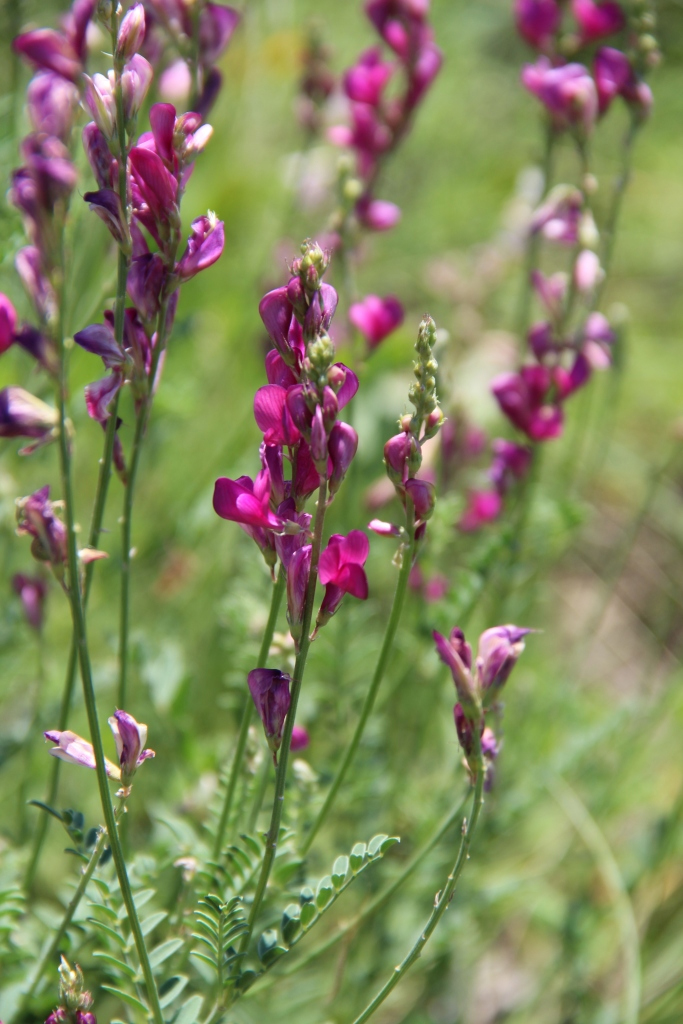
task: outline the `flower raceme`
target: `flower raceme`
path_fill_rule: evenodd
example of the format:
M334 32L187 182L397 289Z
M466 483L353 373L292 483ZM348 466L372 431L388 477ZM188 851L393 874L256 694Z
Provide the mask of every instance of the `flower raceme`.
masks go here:
M119 762L118 766L105 758L105 770L109 777L121 781L124 787L128 786L138 767L146 760L155 756L154 750L144 748L147 738L147 725L138 722L125 711L118 710L107 720L115 739ZM96 764L94 750L91 743L69 730L63 731L52 730L44 732L45 738L56 745L50 749L49 753L62 760L95 770Z

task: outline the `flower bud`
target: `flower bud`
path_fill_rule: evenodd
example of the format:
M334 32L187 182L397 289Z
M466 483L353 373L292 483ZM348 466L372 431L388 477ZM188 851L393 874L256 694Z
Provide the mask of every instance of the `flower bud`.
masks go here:
M251 695L264 728L265 734L275 762L277 751L281 743L283 728L290 705L290 677L277 669L256 668L248 674L248 685Z
M332 470L329 480L329 492L332 497L339 488L347 472L356 453L358 444L358 435L353 427L342 421L337 421L333 426L329 436L328 445L329 456L332 463Z
M292 556L287 573L287 616L292 637L298 650L302 632L302 623L306 593L310 572L312 546L308 544L298 549Z
M119 30L116 46L116 57L122 61L127 61L138 52L144 40L146 31L144 7L141 2L129 9L122 21Z
M121 778L124 786L128 784L139 766L146 760L155 756L155 751L148 749L144 749L147 738L147 725L138 722L129 714L121 710L116 710L113 716L107 720L114 736L121 769Z

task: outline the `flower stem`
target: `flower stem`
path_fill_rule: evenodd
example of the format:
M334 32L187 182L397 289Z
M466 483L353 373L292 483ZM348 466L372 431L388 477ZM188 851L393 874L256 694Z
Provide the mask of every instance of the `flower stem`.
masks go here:
M516 331L523 349L526 345L526 335L528 330L531 310L532 294L531 274L535 267L538 258L540 243L540 234L529 232L526 242L523 271L523 278L516 320ZM543 194L546 195L549 190L552 179L553 159L556 134L549 120L546 128L542 166L543 182Z
M414 527L409 523L409 542L404 546L402 562L397 581L392 606L383 641L370 686L367 692L356 728L337 773L320 810L301 848L301 854L305 855L309 850L317 834L329 813L356 753L372 710L391 655L404 604L408 580L415 553Z
M292 679L290 704L279 754L274 798L269 829L266 838L266 849L246 929L240 944L240 953L244 954L247 950L268 882L276 852L284 803L284 793L293 726L295 722L297 706L310 645L311 622L316 589L318 564L322 542L327 494L327 479L322 477L317 502L311 557L310 572L307 586L302 623L302 637Z
M32 977L30 985L20 1004L19 1013L24 1012L33 996L46 969L53 959L72 920L75 912L82 898L98 864L104 848L107 833L106 829L101 829L89 860L82 873L79 882L69 903L66 908L61 922L47 950L39 962ZM118 807L114 814L118 821Z
M219 858L222 849L226 828L229 820L238 777L241 769L254 707L251 697L247 696L244 708L236 747L227 784L224 802L215 839L213 854L215 860ZM286 572L281 563L272 592L270 610L258 657L257 667L265 667L273 637L286 581Z
M631 172L631 157L634 143L641 123L633 116L631 122L623 140L621 152L621 166L614 183L610 205L602 231L602 249L600 255L600 259L604 275L603 279L597 289L595 302L596 308L599 304L611 266L616 236L616 230L624 195L630 180Z
M441 823L437 830L424 845L421 849L417 851L397 877L377 894L357 915L331 935L328 939L302 959L291 965L289 969L279 972L277 976L271 975L263 986L256 983L248 991L249 996L258 989L259 994L276 983L278 977L288 977L302 970L325 953L347 935L356 931L378 911L383 908L404 883L410 878L428 855L437 845L463 811L469 796L469 792L458 805Z
M484 772L477 730L475 728L476 756L477 772L470 820L463 823L462 838L455 863L448 877L445 888L436 896L434 908L423 930L411 949L400 965L395 968L389 980L352 1024L363 1024L370 1018L400 981L410 968L421 955L423 949L449 905L461 874L469 855L469 849L483 803L483 794Z
M132 553L132 516L135 485L144 434L147 421L147 400L141 404L136 417L135 431L125 492L122 520L122 550L120 606L119 653L119 679L117 695L117 704L119 708L126 708L127 693L128 646L130 613L130 577Z

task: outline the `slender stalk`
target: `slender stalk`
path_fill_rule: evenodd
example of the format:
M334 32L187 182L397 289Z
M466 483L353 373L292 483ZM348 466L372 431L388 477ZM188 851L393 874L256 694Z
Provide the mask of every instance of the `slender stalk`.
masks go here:
M287 969L269 977L263 985L259 985L257 981L247 992L248 996L258 989L259 994L277 982L278 977L287 977L299 972L332 948L347 935L356 931L376 913L381 910L401 887L414 873L443 837L463 811L470 794L467 794L455 809L445 818L436 831L420 850L416 851L403 870L390 884L386 886L357 914L348 922L341 927L319 946Z
M259 777L256 784L256 789L254 798L247 825L247 834L253 835L265 797L270 773L269 758L264 756L264 760Z
M119 678L117 696L117 706L125 709L127 700L128 647L130 612L130 579L132 552L132 516L135 486L145 428L147 421L147 400L140 405L136 418L135 430L125 492L122 519L122 547L119 636Z
M526 344L526 336L529 326L532 296L531 274L536 265L538 257L540 244L540 232L533 233L529 232L526 243L523 268L523 278L516 318L516 330L523 348ZM545 134L542 167L544 196L548 192L552 180L553 158L555 143L557 136L550 121L547 122Z
M483 794L484 772L478 735L478 731L474 729L477 746L476 754L477 772L470 820L463 823L462 837L456 860L447 880L446 886L435 898L434 908L424 928L409 952L400 965L395 968L390 978L359 1016L355 1020L352 1024L364 1024L374 1013L421 955L423 949L449 905L468 856L471 842L483 804Z
M408 526L409 542L404 546L402 563L397 580L392 606L383 641L370 686L365 698L358 723L340 766L323 804L301 848L302 856L308 852L317 834L329 813L356 753L372 710L393 649L393 645L403 609L409 576L415 553L414 529L412 523L413 516L411 511Z
M216 834L213 853L214 859L218 859L222 850L226 829L230 816L234 795L242 764L247 743L249 727L252 721L254 706L251 697L247 696L242 716L238 738L227 784L224 802ZM257 667L265 667L273 637L286 581L286 572L281 563L271 597L270 611L258 656Z
M602 231L602 249L600 255L604 275L603 280L598 287L596 295L596 307L601 297L612 261L616 234L616 229L621 209L623 198L631 176L631 168L630 164L633 147L640 124L636 117L632 117L622 145L620 170L615 180L612 193L610 207Z
M239 950L244 954L248 948L253 930L265 893L276 852L284 802L284 795L292 732L310 644L311 625L317 578L318 563L321 549L327 496L327 479L322 477L320 486L316 510L309 579L305 599L300 647L296 660L291 686L290 708L287 715L278 763L274 798L269 829L266 840L266 848L246 930L241 940Z
M101 829L91 856L81 875L79 882L69 903L66 908L61 922L49 947L37 965L31 981L30 986L23 998L19 1009L19 1013L23 1012L32 998L45 971L57 952L64 936L73 918L75 912L83 896L101 857L107 836L107 830ZM115 816L118 821L119 808L115 812Z

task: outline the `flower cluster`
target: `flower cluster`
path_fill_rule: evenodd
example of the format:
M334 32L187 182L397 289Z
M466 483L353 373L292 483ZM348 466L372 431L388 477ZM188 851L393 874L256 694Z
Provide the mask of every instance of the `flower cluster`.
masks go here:
M147 30L144 41L143 52L155 66L165 66L159 80L160 95L174 103L184 105L188 103L204 118L208 113L216 99L222 84L222 75L214 65L228 45L239 23L240 13L233 7L201 0L150 0L146 5Z
M419 542L425 535L427 522L433 513L437 497L433 482L417 476L422 464L422 444L437 434L444 421L436 393L436 374L438 367L433 351L436 340L436 325L427 315L421 322L415 347L417 358L414 365L415 383L409 391L409 399L416 409L412 415L406 414L399 420L400 432L388 440L384 447L384 458L387 475L392 483L405 511L408 531ZM381 536L403 537L406 531L398 525L374 519L368 527Z
M278 557L287 577L287 611L291 634L298 649L302 637L311 571L310 514L304 511L305 501L324 484L328 502L335 496L356 454L358 438L354 428L337 418L340 411L353 399L358 387L357 376L343 364L334 361L334 346L328 332L337 304L337 292L323 280L330 256L314 242L305 241L300 256L292 262L289 283L266 293L258 309L273 346L265 357L267 384L256 391L253 414L264 438L260 447L261 469L256 477L220 478L215 483L213 506L218 516L237 523L254 539L273 575ZM364 600L369 592L363 566L368 554L367 538L357 530L344 537L334 535L320 557L318 572L326 590L315 627L321 628L337 610L345 593ZM266 675L270 670L256 669L250 678L250 689L274 752L277 748L286 712L284 694L288 689L288 677Z
M531 630L510 625L489 628L480 637L476 661L473 666L472 651L462 631L455 626L447 638L435 630L433 635L438 655L451 671L457 694L457 701L454 707L454 718L458 738L471 774L476 777L479 766L475 739L478 733L484 769L488 770L498 754L498 746L494 732L486 723L486 714L496 707L500 693L524 648L524 638Z
M330 139L338 145L351 148L355 151L359 186L355 206L356 215L365 228L376 231L390 230L400 218L400 210L395 204L375 198L373 193L378 172L385 157L394 150L409 128L415 110L440 70L443 56L433 40L433 32L427 21L430 0L368 0L365 6L367 16L391 52L391 59L385 59L382 48L377 46L365 51L344 76L343 87L350 104L351 126L336 126L330 130ZM402 75L403 83L398 93L387 94L390 80Z
M570 35L563 34L561 9L555 0L517 0L515 12L519 33L541 53L535 64L524 67L522 84L541 100L548 113L548 128L553 138L566 131L575 139L584 172L579 187L563 184L555 186L536 210L529 225L529 242L541 240L571 253L569 271L546 275L537 267L532 268L529 282L543 316L529 327L526 338L532 361L525 362L514 372L503 373L492 382L491 391L510 424L532 445L496 438L492 444L492 462L488 472L490 487L469 492L467 505L458 525L462 531L473 531L499 517L506 492L514 480L524 478L531 464L533 445L560 437L563 431L565 402L588 382L593 372L610 367L616 334L606 317L596 308L605 274L598 251L602 240L591 211L591 195L596 183L587 168L585 143L597 120L604 115L615 97L621 96L629 107L636 128L651 108L651 93L641 76L653 63L653 40L646 30L652 27L648 16L632 17L630 25L619 3L575 0L570 7L577 27ZM592 73L581 63L566 63L563 54L628 30L631 55L605 46L594 51Z

